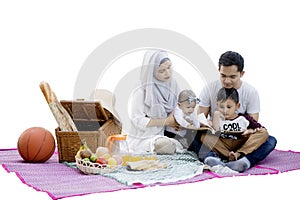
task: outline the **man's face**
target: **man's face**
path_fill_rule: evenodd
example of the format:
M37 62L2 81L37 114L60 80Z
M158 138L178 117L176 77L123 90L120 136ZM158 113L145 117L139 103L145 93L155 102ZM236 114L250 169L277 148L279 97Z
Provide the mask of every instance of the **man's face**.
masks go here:
M220 75L220 79L222 83L223 87L228 88L233 88L233 87L237 89L241 86L241 79L239 79L243 76L244 72L245 71L239 72L238 73L238 68L236 65L226 66L222 66L221 64L219 71Z

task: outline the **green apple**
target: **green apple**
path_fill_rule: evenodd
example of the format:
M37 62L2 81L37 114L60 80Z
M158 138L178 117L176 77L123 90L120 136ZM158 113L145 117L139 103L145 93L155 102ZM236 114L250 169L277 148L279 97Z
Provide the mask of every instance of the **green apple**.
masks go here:
M91 162L96 162L97 156L96 154L92 153L89 159L90 159Z

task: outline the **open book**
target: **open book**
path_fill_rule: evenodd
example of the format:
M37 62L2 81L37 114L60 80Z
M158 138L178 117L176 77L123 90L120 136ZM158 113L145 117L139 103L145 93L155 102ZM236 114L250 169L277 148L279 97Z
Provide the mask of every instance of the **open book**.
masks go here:
M242 131L230 131L222 130L216 131L209 123L207 119L203 113L202 113L197 116L199 121L201 125L197 130L211 134L224 138L232 139L235 140L243 137L242 133L244 132Z

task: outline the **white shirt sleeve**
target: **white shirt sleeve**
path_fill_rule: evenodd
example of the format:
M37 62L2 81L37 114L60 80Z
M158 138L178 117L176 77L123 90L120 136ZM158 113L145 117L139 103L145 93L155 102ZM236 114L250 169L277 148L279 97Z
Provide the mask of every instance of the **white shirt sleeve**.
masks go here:
M151 119L148 117L146 117L145 107L144 102L144 94L142 89L139 89L134 95L132 99L131 108L131 121L136 128L144 130L146 129L147 125Z
M254 87L245 82L243 82L242 87L239 89L238 89L240 100L240 105L241 105L238 111L240 113L246 113L250 114L259 113L260 111L260 100L258 92Z
M200 103L199 101L199 106L206 107L210 107L211 105L210 96L209 87L207 84L202 90L199 97Z
M213 117L214 112L217 110L217 104L216 100L217 94L219 90L222 86L220 80L216 80L218 81L214 81L205 86L202 90L199 97L200 103L199 101L199 106L210 108L210 114L209 112L210 118L214 118Z
M243 116L239 116L237 119L237 121L239 124L241 128L241 131L246 130L249 125L250 122Z
M253 88L250 92L247 104L247 113L250 114L259 113L260 111L260 100L258 92Z

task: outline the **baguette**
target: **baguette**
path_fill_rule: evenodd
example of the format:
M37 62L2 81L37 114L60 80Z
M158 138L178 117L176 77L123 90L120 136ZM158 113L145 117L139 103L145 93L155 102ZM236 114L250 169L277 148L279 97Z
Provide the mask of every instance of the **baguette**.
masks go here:
M42 92L43 93L46 100L48 104L52 102L58 101L57 100L56 95L54 93L51 89L48 83L43 81L44 82L39 83L41 84L39 85Z
M61 131L77 131L77 129L74 123L74 122L69 114L61 104L58 100L55 94L51 89L48 83L43 81L43 82L40 83L40 88L49 106L52 113L56 120Z

